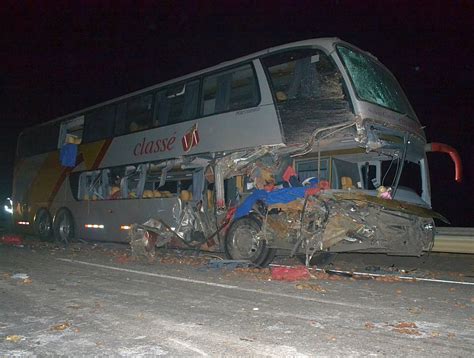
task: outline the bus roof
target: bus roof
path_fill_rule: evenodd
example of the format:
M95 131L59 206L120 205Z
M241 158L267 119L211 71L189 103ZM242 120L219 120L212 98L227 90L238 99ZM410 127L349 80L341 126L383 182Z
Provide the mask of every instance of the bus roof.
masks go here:
M115 103L140 94L191 78L195 77L243 62L251 60L271 53L276 52L290 48L294 48L308 46L319 46L329 51L330 51L335 43L344 43L356 48L356 47L345 42L336 37L326 37L324 38L317 38L304 40L285 44L265 49L233 60L225 61L213 66L191 73L156 84L100 103L76 111L36 125L28 127L29 128L37 127L61 121L65 119L83 114L83 113L106 105Z

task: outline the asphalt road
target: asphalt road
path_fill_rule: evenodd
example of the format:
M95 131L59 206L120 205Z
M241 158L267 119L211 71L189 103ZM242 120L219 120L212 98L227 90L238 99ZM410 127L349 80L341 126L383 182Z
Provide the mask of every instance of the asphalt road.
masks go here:
M288 282L271 280L268 271L248 272L206 268L206 257L193 258L164 255L161 263L147 264L131 261L125 250L87 245L76 245L68 250L48 245L29 242L23 247L0 246L0 356L90 355L125 356L298 356L437 356L463 357L472 356L474 349L474 286L431 282L391 282L320 276L304 282ZM437 273L453 280L472 281L465 272L451 272L448 267ZM455 259L460 267L472 267L472 255Z

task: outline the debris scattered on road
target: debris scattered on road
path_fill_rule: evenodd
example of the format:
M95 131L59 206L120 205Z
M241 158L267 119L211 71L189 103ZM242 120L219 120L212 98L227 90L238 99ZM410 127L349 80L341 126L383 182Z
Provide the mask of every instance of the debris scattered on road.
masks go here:
M235 270L229 271L225 275L228 277L244 277L260 281L262 280L267 281L271 281L272 277L271 274L271 270L267 268L264 269L260 268L254 268L248 267L250 268L236 268Z
M422 308L414 307L407 310L412 314L417 315L422 313L423 311L423 309Z
M25 285L33 284L31 283L33 282L31 278L26 278L28 279L25 279L19 282L22 284Z
M375 324L371 322L366 322L364 326L365 326L366 329L370 330L375 328Z
M415 335L420 336L421 334L418 330L418 326L413 322L400 322L394 325L392 330L398 333L411 335Z
M23 247L23 241L21 236L17 235L10 234L8 235L4 235L1 237L0 238L0 243L7 245L17 246L19 247Z
M321 286L316 284L304 283L299 283L295 285L296 288L302 290L311 290L316 292L325 293L327 292L326 289Z
M115 262L119 264L127 264L131 261L133 261L133 257L125 253L125 254L118 255L115 259Z
M9 272L4 272L6 273L2 273L2 278L5 280L7 280L11 278L12 276L13 275Z
M51 330L56 331L63 331L70 327L71 327L71 325L68 321L61 323L55 325L51 327Z
M72 304L65 307L68 308L77 310L82 308L84 307L78 304Z
M24 338L23 336L15 335L9 335L5 337L5 341L16 343L17 343L23 340Z
M202 257L181 256L171 255L165 255L158 260L162 264L183 264L193 266L202 266L207 264L209 260L208 258Z
M289 281L308 280L310 277L309 269L305 266L298 266L292 267L278 266L271 268L272 279L277 280Z
M245 268L254 267L254 266L250 261L242 260L210 260L207 265L208 268L213 269L220 269L233 270L237 268Z
M29 278L29 276L27 274L23 273L17 273L11 276L12 280L13 279L25 280Z

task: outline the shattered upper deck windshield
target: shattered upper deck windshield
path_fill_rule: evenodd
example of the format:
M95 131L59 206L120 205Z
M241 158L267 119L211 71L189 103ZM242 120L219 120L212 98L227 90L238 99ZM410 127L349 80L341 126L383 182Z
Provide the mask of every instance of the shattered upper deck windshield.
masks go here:
M344 87L342 76L337 67L329 56L319 49L307 48L299 48L282 51L263 58L262 61L269 76L276 104L280 117L286 144L306 143L310 139L313 132L317 129L348 122L354 119L352 107Z
M389 109L406 115L412 119L417 119L402 89L392 74L380 64L370 57L362 53L347 47L339 45L337 50L352 80L357 96L361 99L365 101L385 107Z

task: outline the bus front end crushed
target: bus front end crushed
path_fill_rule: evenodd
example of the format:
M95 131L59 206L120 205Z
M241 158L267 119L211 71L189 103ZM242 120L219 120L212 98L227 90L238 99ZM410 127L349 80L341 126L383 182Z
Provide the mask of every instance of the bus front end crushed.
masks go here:
M284 248L290 250L292 254L305 254L310 257L319 252L360 252L383 253L395 255L418 256L432 247L434 235L433 217L444 219L439 215L428 209L394 200L387 200L360 193L331 190L326 190L316 195L311 195L288 204L275 204L268 207L269 213L260 216L263 226L260 236L269 243L269 247Z

